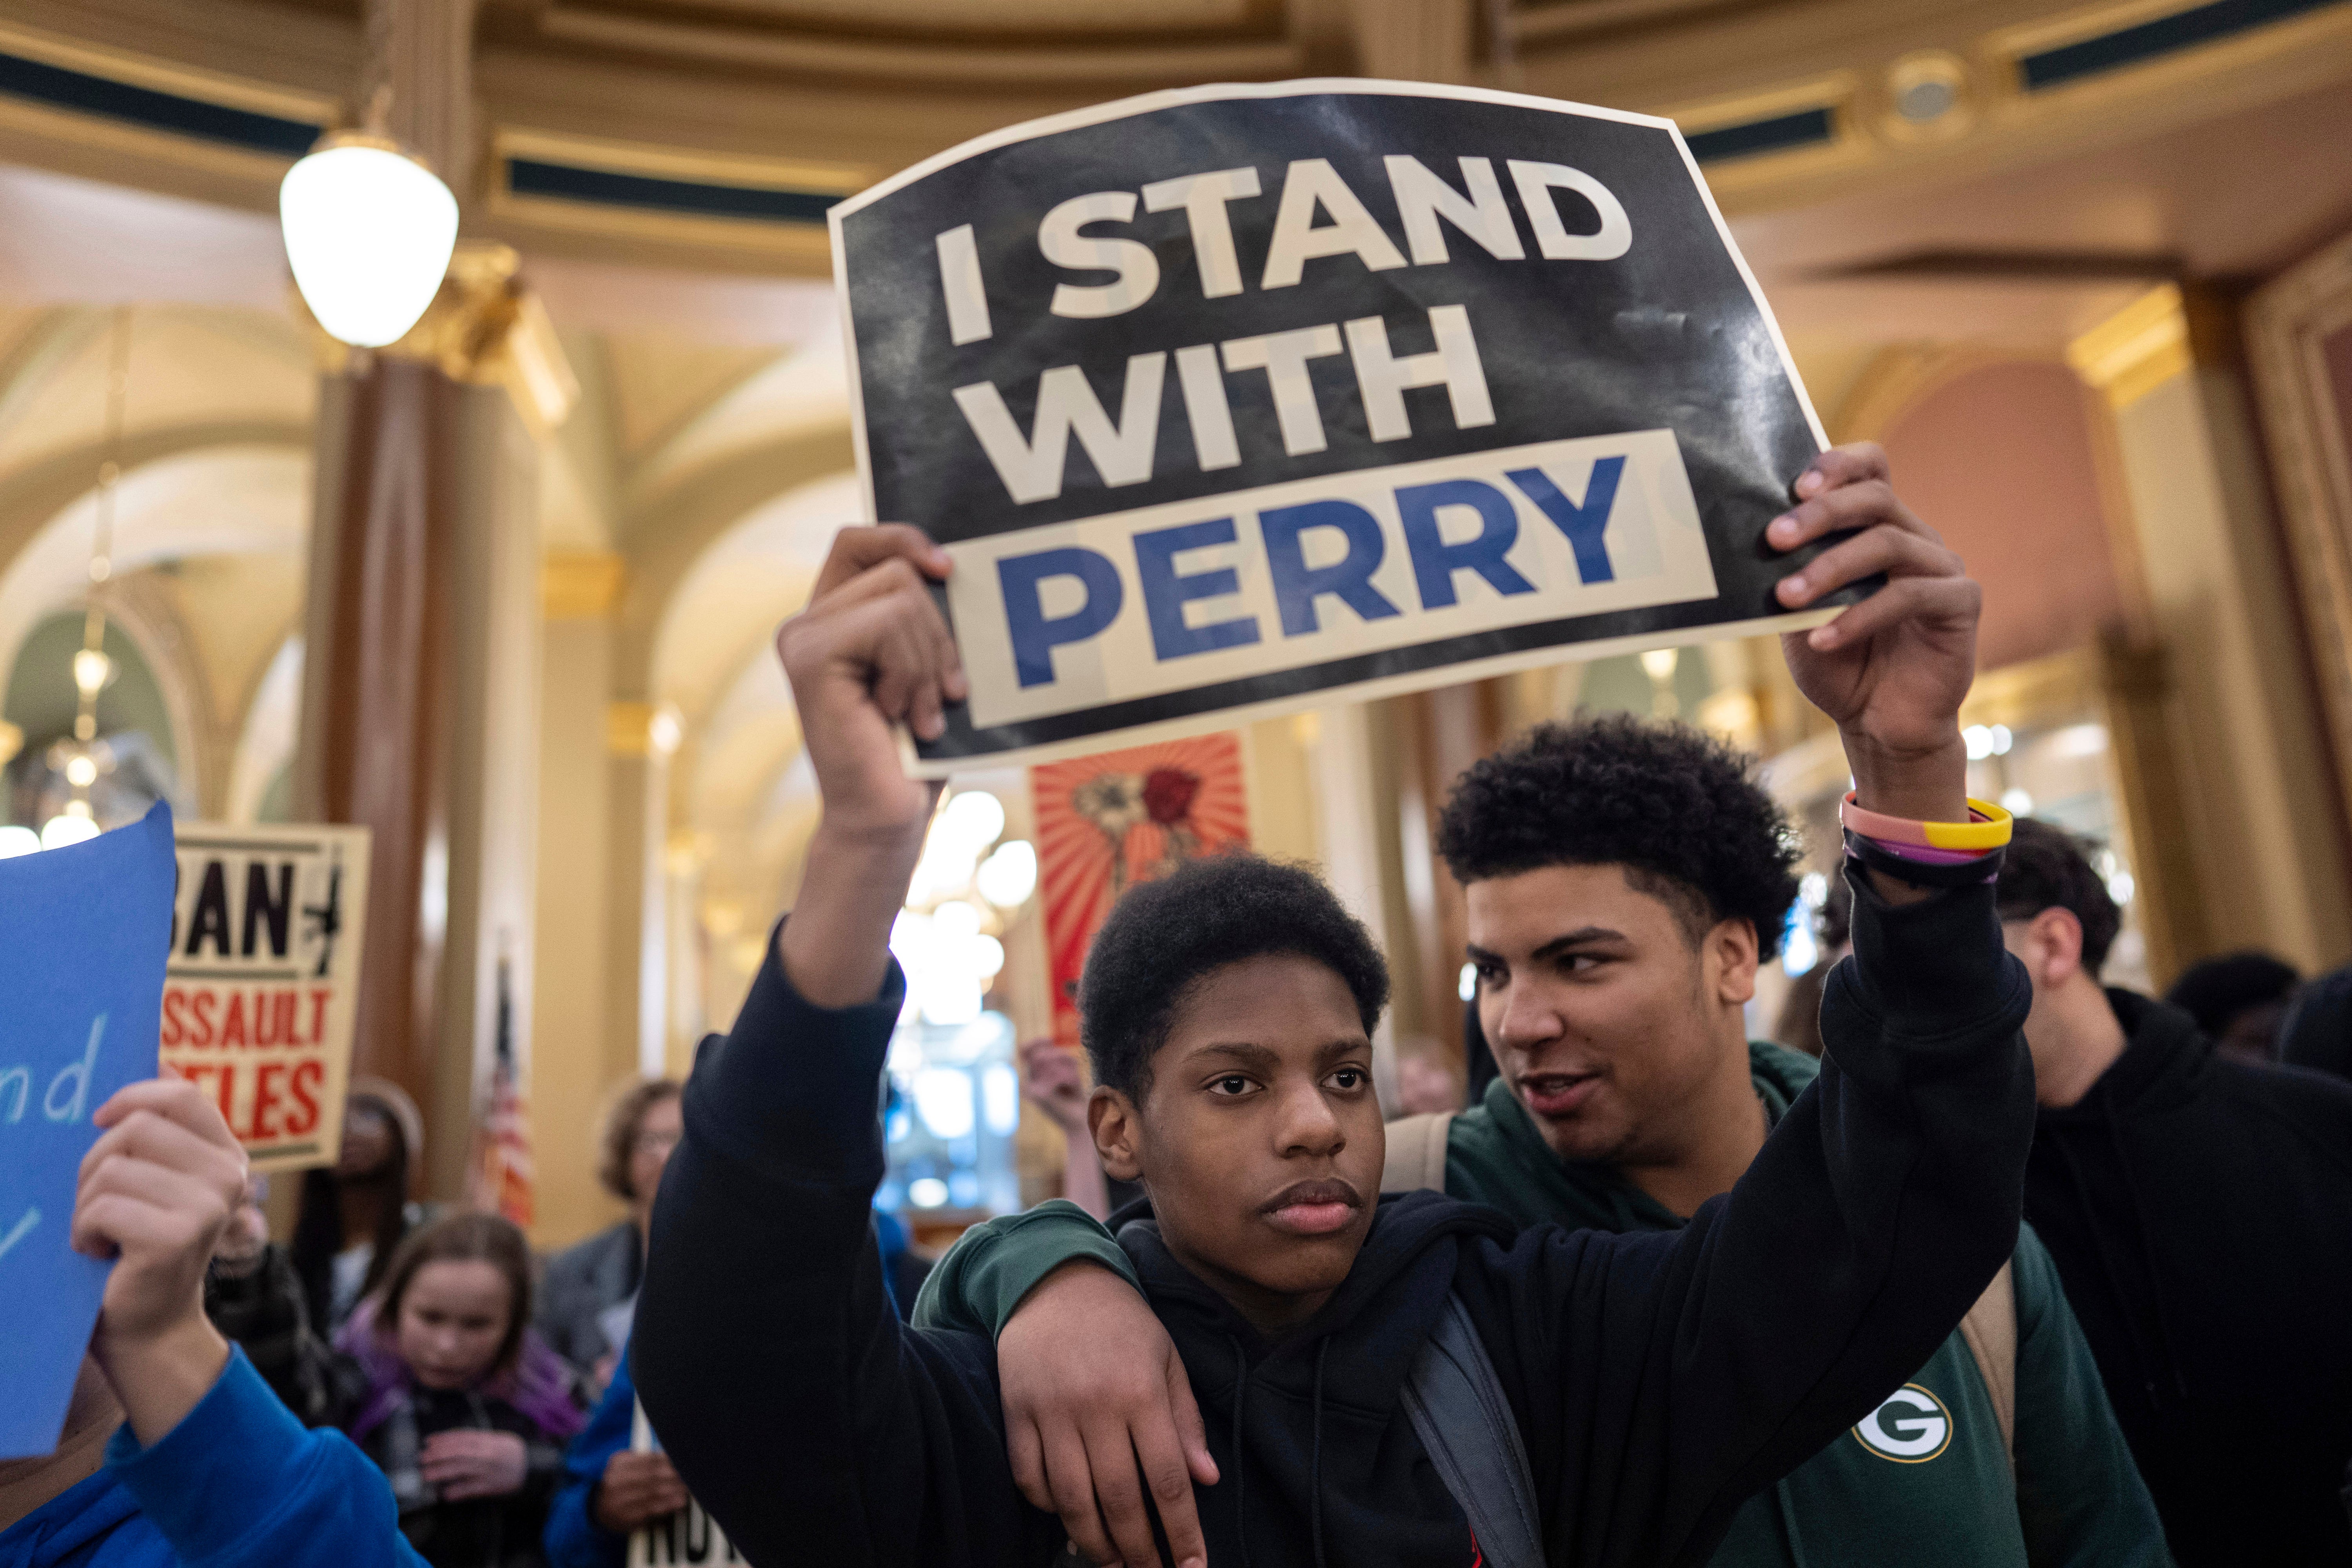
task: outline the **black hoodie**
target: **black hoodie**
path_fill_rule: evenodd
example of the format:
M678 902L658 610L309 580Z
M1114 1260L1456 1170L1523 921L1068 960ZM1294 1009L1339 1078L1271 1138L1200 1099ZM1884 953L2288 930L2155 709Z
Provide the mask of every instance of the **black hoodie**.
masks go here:
M1823 1006L1829 1059L1737 1185L1678 1231L1620 1236L1541 1226L1518 1232L1500 1215L1430 1193L1383 1201L1350 1274L1315 1320L1270 1344L1169 1256L1148 1224L1120 1235L1201 1399L1222 1481L1197 1495L1215 1568L1472 1564L1475 1553L1465 1519L1422 1450L1399 1391L1449 1290L1462 1299L1505 1387L1528 1454L1549 1563L1579 1567L1704 1563L1741 1502L1873 1409L1933 1352L2015 1245L2032 1081L2018 1030L2030 995L2021 969L2001 951L1989 886L1891 910L1866 893L1857 901L1857 960L1841 967ZM1024 1504L1011 1482L992 1343L982 1335L905 1328L884 1299L868 1213L883 1168L876 1089L904 987L896 972L873 1004L827 1012L793 993L772 944L730 1037L707 1043L685 1094L686 1136L664 1177L633 1346L633 1373L652 1423L693 1492L753 1563L955 1568L1045 1563L1062 1542L1057 1522Z
M2337 1494L2352 1453L2352 1084L2297 1069L2242 1063L2218 1055L2187 1014L2128 992L2107 993L2128 1040L2125 1051L2076 1105L2041 1110L2027 1179L2026 1213L2050 1249L2176 1556L2182 1564L2352 1565L2352 1537Z

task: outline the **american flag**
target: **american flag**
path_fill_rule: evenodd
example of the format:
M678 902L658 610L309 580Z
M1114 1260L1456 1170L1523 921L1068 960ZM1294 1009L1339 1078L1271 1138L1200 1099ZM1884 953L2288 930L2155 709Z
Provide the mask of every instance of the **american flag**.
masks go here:
M501 957L497 969L498 993L495 1054L485 1113L476 1130L468 1202L473 1208L497 1212L518 1226L529 1227L533 1218L534 1171L530 1142L528 1101L520 1083L514 1055L509 963Z

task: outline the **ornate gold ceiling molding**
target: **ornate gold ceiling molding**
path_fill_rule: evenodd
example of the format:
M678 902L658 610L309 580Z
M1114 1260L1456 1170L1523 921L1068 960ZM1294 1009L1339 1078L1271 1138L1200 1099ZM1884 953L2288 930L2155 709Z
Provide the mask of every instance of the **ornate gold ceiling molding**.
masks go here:
M1763 184L1859 167L1872 161L1878 152L1856 114L1856 100L1862 85L1856 71L1840 68L1803 79L1675 106L1663 112L1675 121L1706 171L1709 186L1719 195L1735 194ZM1752 153L1740 147L1743 140L1762 144ZM1724 154L1710 156L1711 146L1727 149Z
M1285 0L988 0L982 5L965 0L584 0L588 3L644 11L729 11L767 23L871 37L916 34L979 43L997 38L1052 36L1062 38L1228 34L1248 31L1278 32L1284 22Z
M1507 25L1514 41L1539 43L1559 38L1690 19L1737 9L1755 9L1756 0L1565 0L1561 3L1531 5L1512 13Z
M1647 107L1681 122L1717 195L1749 208L1819 198L1857 172L1953 160L1989 166L2029 147L2045 155L2064 146L2155 132L2205 114L2281 97L2352 75L2352 4L2343 0L2288 0L2287 14L2249 18L2242 7L2175 0L2108 0L2032 20L1973 30L1958 5L1948 12L1952 35L1929 44L1923 39L1875 59L1854 50L1842 64L1810 79ZM1699 14L1698 0L1622 0L1628 12L1675 20ZM1600 0L1572 11L1596 14L1622 1Z
M323 126L339 122L341 101L335 98L214 71L13 24L0 23L0 52L37 60L91 77L262 116Z
M803 159L764 158L659 146L502 126L493 132L484 193L488 212L504 226L590 236L622 236L677 250L712 249L782 261L797 271L824 272L831 266L824 208L880 178L885 169Z
M2159 72L2201 55L2203 69L2231 63L2231 54L2256 60L2305 45L2298 33L2327 35L2339 31L2329 14L2341 9L2327 0L2312 0L2265 18L2247 22L2224 14L2246 11L2246 6L2166 0L2110 0L2054 16L2011 26L1987 35L1981 45L1987 57L2006 66L2020 92L2073 91L2128 72ZM2103 64L2092 46L2101 46L2116 63ZM2168 27L2172 44L2149 28ZM2056 58L2072 51L2072 60Z
M642 54L770 68L798 75L985 87L1111 82L1168 84L1192 80L1276 79L1301 72L1305 59L1299 45L1286 38L1009 46L990 42L955 43L913 42L702 25L552 5L536 22L541 34L551 38Z
M828 29L787 5L668 7L651 0L546 0L545 9L495 9L486 16L480 121L497 128L473 193L487 234L583 256L729 271L822 274L829 268L823 212L829 201L977 132L1097 97L1191 80L1268 79L1328 69L1381 0L1244 0L1245 22L1228 31L1076 32L1061 41ZM1744 212L1811 201L1930 168L1948 176L2153 133L2352 78L2352 0L2275 0L2258 10L2184 0L2108 0L2044 7L2030 0L1559 0L1510 12L1512 37L1533 44L1510 67L1529 91L1591 97L1674 115L1727 208ZM0 157L265 210L303 132L344 117L336 99L164 59L184 38L161 0L114 0L104 44L71 38L14 23L0 26ZM256 115L244 145L186 128ZM856 163L745 155L761 145L849 154ZM28 80L43 71L76 73L68 91ZM682 111L677 94L709 83L709 100ZM780 85L793 78L821 83L798 99ZM594 136L538 129L550 124L594 128ZM686 144L706 134L733 152Z
M339 100L11 24L0 24L0 55L60 74L58 86L129 89L131 107L221 110L312 131L338 123L343 111ZM150 160L239 183L266 183L272 191L293 156L125 116L41 100L24 91L0 91L0 153L52 142L108 163L121 159Z

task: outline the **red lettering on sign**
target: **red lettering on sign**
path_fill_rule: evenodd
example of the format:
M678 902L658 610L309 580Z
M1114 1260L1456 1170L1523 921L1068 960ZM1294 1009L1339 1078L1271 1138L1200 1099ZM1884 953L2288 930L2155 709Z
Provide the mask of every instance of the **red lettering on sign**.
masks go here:
M196 1022L189 1036L188 1044L202 1047L213 1044L215 1039L215 1012L218 1000L216 994L207 989L194 992L189 1006Z
M256 1085L247 1136L250 1140L265 1140L281 1136L276 1122L276 1113L284 1100L278 1081L287 1070L287 1064L279 1060L260 1064L257 1068Z
M246 1046L248 1042L244 994L239 992L230 994L226 1014L221 1026L221 1042L223 1046Z
M163 1000L163 1019L160 1043L164 1048L181 1045L185 1029L182 1016L185 1002L184 993L178 986L166 987Z
M309 1133L316 1130L320 1118L316 1092L323 1078L324 1064L314 1058L294 1064L289 1084L293 1107L285 1122L284 1132L290 1137Z
M313 988L310 994L312 1007L311 1026L307 1044L317 1045L323 1041L324 1013L332 994L329 988Z

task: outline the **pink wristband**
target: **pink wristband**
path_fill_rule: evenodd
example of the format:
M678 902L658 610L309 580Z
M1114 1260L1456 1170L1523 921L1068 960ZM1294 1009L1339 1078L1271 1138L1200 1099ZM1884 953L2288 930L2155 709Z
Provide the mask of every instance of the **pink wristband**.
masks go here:
M1860 807L1851 790L1841 802L1838 816L1843 826L1893 849L1897 845L1929 850L1964 852L1962 858L2006 846L2012 836L2013 816L1999 805L1971 798L1968 801L1972 819L1969 823L1925 822L1891 816Z

